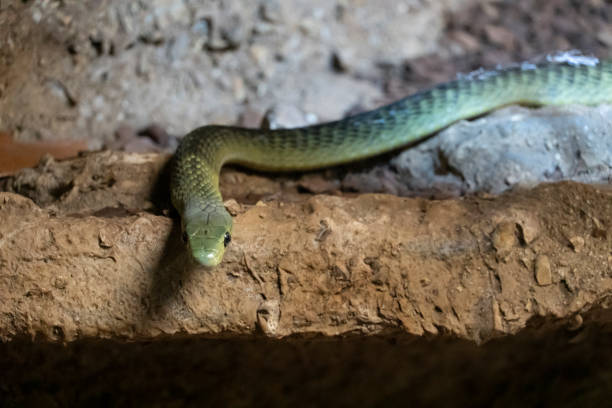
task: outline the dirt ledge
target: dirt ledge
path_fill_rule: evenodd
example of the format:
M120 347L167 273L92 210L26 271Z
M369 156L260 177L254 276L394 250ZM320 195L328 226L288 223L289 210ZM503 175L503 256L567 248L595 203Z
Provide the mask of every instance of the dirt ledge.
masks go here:
M250 205L227 201L236 215L234 239L221 266L211 271L194 266L183 248L176 220L164 215L163 192L137 180L156 180L169 157L101 152L58 163L51 161L4 181L4 189L26 191L43 205L11 192L0 193L0 297L0 336L5 340L27 336L63 342L92 338L145 340L179 334L196 334L211 338L259 335L272 338L397 333L418 336L463 339L478 343L524 330L535 318L548 327L569 327L576 330L586 322L610 324L609 300L612 292L612 190L607 186L591 186L568 182L544 185L528 191L517 190L495 197L487 196L433 201L384 195L291 195ZM226 190L238 183L256 192L262 178L231 170L223 174Z
M234 239L223 264L214 271L193 267L179 237L178 222L167 204L166 156L100 152L58 162L49 159L0 181L0 337L0 400L9 406L402 406L521 406L545 402L552 406L598 406L609 400L612 356L608 346L612 338L610 305L612 278L612 191L609 186L592 186L569 182L545 184L531 190L514 190L499 196L471 196L463 199L429 200L378 194L309 195L298 192L302 178L288 176L269 178L228 168L222 174L223 193L236 217Z

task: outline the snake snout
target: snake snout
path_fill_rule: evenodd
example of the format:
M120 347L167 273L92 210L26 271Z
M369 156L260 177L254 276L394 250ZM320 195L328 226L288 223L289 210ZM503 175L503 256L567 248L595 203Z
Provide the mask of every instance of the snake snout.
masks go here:
M225 231L207 225L206 227L197 229L195 233L191 234L188 233L189 239L189 246L191 250L193 258L202 265L212 267L217 266L222 260L227 240Z
M220 263L223 256L223 252L216 249L212 249L204 249L192 250L192 254L195 260L200 264L207 267L215 267Z
M184 222L183 226L184 236L188 244L193 257L196 262L204 266L211 267L217 266L222 260L226 247L231 240L232 218L223 206L212 206L204 207L203 211L201 206L195 206L191 208L187 208L183 218Z
M199 219L199 220L191 222L186 225L185 231L190 249L193 257L198 263L204 266L211 267L217 266L221 262L226 247L229 243L231 239L231 235L226 226L218 226L212 225Z

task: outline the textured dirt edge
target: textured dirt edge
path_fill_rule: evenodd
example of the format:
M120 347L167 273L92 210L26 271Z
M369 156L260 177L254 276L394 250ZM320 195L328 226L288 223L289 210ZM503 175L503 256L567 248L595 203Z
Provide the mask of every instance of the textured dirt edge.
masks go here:
M93 337L144 339L180 333L213 337L257 334L275 338L291 336L403 333L420 336L454 336L477 342L520 331L536 320L578 328L584 320L610 321L607 311L612 285L612 191L608 186L590 186L573 183L546 184L529 191L515 191L496 197L475 197L436 201L381 195L339 196L326 195L302 196L291 201L271 201L242 206L231 200L227 203L236 215L234 239L221 266L211 271L193 266L181 242L178 220L118 204L88 211L64 212L57 203L41 208L28 198L8 192L0 193L0 298L0 336L4 339L27 335L62 341ZM87 168L104 162L112 170L113 182L103 186L85 188L83 180L62 191L60 203L91 200L94 195L103 207L105 197L120 197L128 191L138 194L126 181L134 171L156 174L168 157L112 154L106 152L60 163L47 163L47 172L56 167Z

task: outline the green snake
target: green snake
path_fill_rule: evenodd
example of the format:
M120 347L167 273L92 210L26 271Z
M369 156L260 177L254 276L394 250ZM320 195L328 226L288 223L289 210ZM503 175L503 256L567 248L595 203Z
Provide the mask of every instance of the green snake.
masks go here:
M195 129L185 136L177 149L171 171L171 198L182 219L183 238L188 242L193 259L205 266L216 266L221 262L225 248L231 240L232 217L225 209L218 186L221 167L229 162L264 171L282 171L307 170L336 165L369 157L401 147L425 137L459 120L476 116L509 104L546 105L580 104L593 105L612 102L612 59L601 61L594 59L583 64L570 61L550 61L538 65L524 64L487 72L479 72L420 92L380 108L332 122L292 129L263 130L224 126L206 126Z

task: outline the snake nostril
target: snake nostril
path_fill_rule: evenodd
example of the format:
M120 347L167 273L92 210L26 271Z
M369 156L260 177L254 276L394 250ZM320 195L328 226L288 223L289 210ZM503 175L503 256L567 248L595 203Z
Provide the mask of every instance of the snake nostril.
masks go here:
M184 231L183 230L181 237L184 243L187 243L188 241L188 236L186 232Z

